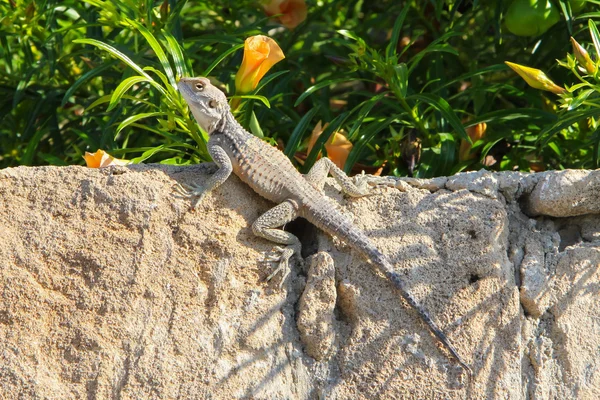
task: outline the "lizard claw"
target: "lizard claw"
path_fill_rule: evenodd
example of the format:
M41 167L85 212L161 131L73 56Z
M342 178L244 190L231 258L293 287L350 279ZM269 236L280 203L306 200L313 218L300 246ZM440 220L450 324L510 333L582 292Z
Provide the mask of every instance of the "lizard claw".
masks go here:
M198 184L180 184L178 183L175 188L175 196L181 198L190 199L194 199L192 205L192 209L195 209L198 205L203 199L206 193L205 189L202 185Z
M279 286L281 288L286 279L290 272L289 259L294 255L295 251L293 247L285 247L275 246L270 253L272 253L264 256L263 262L268 263L277 263L277 267L273 271L265 280L268 282L279 273L281 272L282 274L281 280Z
M397 182L392 178L383 176L379 176L365 175L364 169L361 174L353 177L354 183L359 189L363 190L368 193L372 191L372 189L378 188L395 187Z
M364 169L360 174L356 175L351 178L354 185L358 190L361 196L365 196L372 193L372 186L376 186L373 183L373 177L370 175L366 175Z

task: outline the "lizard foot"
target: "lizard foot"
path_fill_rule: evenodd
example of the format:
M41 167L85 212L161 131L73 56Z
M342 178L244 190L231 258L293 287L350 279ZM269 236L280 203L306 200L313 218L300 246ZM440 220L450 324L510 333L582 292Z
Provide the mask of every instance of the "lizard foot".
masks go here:
M202 185L198 184L177 184L175 188L176 196L180 198L193 199L192 208L194 210L203 199L206 194L206 190Z
M361 196L365 196L371 193L370 175L365 175L364 169L361 174L353 176L351 179L358 192Z
M275 246L270 254L266 255L263 261L267 263L277 263L277 267L275 269L266 279L266 281L269 281L279 273L281 272L282 274L281 280L279 285L280 289L290 272L289 259L294 255L295 251L294 247L290 246L286 247Z
M373 189L379 189L389 187L396 187L397 185L396 180L390 177L384 176L380 176L366 175L363 169L361 174L352 177L355 185L362 191L366 194L373 193Z

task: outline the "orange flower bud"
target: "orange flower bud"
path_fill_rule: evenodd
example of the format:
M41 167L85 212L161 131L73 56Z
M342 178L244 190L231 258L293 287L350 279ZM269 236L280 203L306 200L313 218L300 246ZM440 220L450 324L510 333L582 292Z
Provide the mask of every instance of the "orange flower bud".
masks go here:
M92 168L100 168L109 166L114 165L126 165L132 162L128 160L118 159L110 155L103 150L99 150L94 153L85 152L84 158L86 162L87 167Z
M562 94L566 92L564 88L557 85L541 70L505 61L508 66L516 72L532 87L537 89L544 90L552 92L556 94Z
M289 29L293 29L306 19L307 15L307 9L305 0L268 0L262 2L263 8L268 16L279 15L278 19L280 23Z
M571 41L573 48L573 52L575 57L578 62L584 69L587 73L591 75L595 74L597 67L591 59L587 51L571 36Z
M483 138L485 134L488 125L484 122L466 128L466 131L472 142L474 143ZM470 152L472 145L468 141L462 140L460 145L459 154L459 161L463 161L475 158L475 154L471 154Z
M344 134L340 132L335 132L325 144L325 148L329 159L335 163L339 168L343 168L350 152L354 145L346 138ZM323 127L321 121L319 121L316 125L309 140L307 152L309 155L320 134L327 128L328 124L327 122Z
M260 35L256 35L246 39L244 47L244 52L242 64L235 77L236 93L248 93L255 90L260 80L275 64L285 58L283 52L274 40L266 36Z

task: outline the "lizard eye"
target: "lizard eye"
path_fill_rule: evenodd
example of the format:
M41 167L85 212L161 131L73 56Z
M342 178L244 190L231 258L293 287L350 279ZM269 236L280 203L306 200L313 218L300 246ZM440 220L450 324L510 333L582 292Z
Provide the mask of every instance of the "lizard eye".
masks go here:
M199 82L195 84L195 86L196 90L201 91L204 89L204 84Z
M218 104L216 100L212 99L213 100L210 100L208 104L210 108L216 108Z

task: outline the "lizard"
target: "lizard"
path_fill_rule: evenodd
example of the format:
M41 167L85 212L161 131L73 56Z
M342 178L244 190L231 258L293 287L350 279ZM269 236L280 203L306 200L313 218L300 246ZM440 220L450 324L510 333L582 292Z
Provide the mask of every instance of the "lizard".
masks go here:
M207 149L218 169L202 184L187 185L180 191L184 196L194 199L192 208L196 207L208 193L224 183L233 172L258 194L277 205L257 218L252 225L252 231L256 235L281 245L275 247L277 256L271 256L270 261L278 262L278 266L267 280L282 271L282 283L289 273L289 260L293 255L300 256L301 243L296 236L279 228L299 217L303 217L318 228L346 243L370 262L391 282L401 295L416 311L432 332L471 378L472 371L446 336L425 310L408 291L400 275L395 271L391 260L374 245L364 232L334 206L333 202L322 192L327 178L331 174L348 196L359 197L369 194L367 179L351 179L327 157L320 158L306 175L302 175L284 153L244 129L237 121L232 113L225 94L211 83L207 77L193 78L181 78L178 83L178 89L200 127L209 135Z

